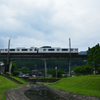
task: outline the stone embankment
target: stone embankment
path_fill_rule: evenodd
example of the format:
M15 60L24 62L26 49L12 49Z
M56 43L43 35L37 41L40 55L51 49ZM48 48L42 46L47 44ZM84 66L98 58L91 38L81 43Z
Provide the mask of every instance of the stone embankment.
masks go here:
M53 92L66 100L100 100L100 97L85 96L83 95L72 93L71 93L58 89L51 88L50 86L46 85L45 86ZM24 94L24 92L32 87L32 85L28 84L17 88L15 88L11 89L6 91L5 96L6 96L6 100L31 100L27 98Z
M28 84L17 88L14 88L7 90L5 94L6 100L31 100L27 98L24 94L24 92L32 87L32 85Z
M53 92L54 90L54 94L55 93L66 100L100 100L100 97L87 96L79 94L75 94L75 93L68 92L58 89L52 89L49 87Z

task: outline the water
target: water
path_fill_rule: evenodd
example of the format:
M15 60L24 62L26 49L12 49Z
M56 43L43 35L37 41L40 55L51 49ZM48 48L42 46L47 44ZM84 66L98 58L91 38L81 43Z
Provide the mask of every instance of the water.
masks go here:
M48 89L44 86L42 85L37 85L35 84L31 89L26 91L25 94L30 100L66 100L62 98L53 93Z

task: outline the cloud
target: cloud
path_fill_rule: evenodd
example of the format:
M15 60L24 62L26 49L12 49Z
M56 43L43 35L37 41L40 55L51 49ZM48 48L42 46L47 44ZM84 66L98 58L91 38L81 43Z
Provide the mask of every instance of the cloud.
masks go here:
M21 46L35 46L40 47L44 45L48 45L60 47L69 47L69 38L71 38L72 43L72 47L74 47L79 48L80 52L82 50L87 50L89 45L91 48L94 44L95 45L100 42L99 40L100 34L100 13L99 9L100 9L99 5L100 1L98 0L71 0L38 0L40 1L34 0L7 0L0 0L0 37L2 38L0 41L1 42L0 46L2 47L6 47L6 43L7 43L9 38L11 38L12 44L13 42L14 47Z

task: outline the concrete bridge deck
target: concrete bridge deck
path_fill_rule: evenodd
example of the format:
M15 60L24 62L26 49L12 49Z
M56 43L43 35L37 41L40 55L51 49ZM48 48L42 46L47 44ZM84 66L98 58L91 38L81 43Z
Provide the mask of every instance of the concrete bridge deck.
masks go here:
M9 59L11 60L24 59L35 59L39 60L37 59L41 60L39 59L53 60L69 60L70 54L64 54L60 55L62 54L56 54L58 55L54 54L51 54L47 55L49 54L42 55L44 54L41 55L37 54L39 55L34 54L36 55L22 55L24 54L20 55L18 54L16 55L12 54L14 55L9 55ZM83 55L77 54L71 54L71 59L74 60L87 60L88 59L88 55L85 55L81 54ZM0 60L7 60L8 59L8 55L0 55Z

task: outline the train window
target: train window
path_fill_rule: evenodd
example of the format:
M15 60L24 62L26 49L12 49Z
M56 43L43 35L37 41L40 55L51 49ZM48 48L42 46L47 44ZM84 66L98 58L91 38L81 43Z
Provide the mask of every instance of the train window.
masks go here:
M51 46L44 46L41 48L51 48Z
M31 51L32 51L32 49L28 49Z
M34 50L37 51L36 47Z
M22 49L22 51L27 51L27 49Z
M7 49L4 50L7 51Z
M62 51L68 51L68 49L62 49Z
M20 51L20 49L17 49L15 50Z
M15 51L15 49L10 49L10 51Z
M57 51L60 51L60 49L57 49Z
M74 49L71 49L71 51L74 51Z
M75 49L75 51L78 51L78 49Z
M54 49L48 49L48 51L54 51Z
M43 49L43 51L46 51L48 49Z

